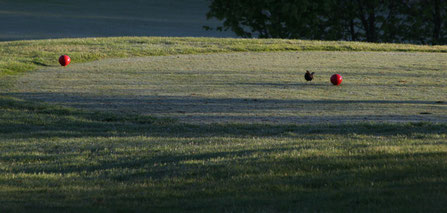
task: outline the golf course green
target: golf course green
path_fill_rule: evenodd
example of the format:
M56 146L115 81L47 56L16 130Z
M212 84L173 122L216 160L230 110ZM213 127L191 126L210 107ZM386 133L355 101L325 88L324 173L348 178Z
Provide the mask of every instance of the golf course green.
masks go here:
M113 37L107 38L61 39L0 42L0 212L324 212L439 212L447 208L447 95L447 47L400 44L386 44L268 39L171 38L164 37ZM70 55L72 62L66 68L58 65L58 57L64 54ZM342 75L344 81L338 86L333 86L328 79L335 73ZM308 83L304 78L306 69L316 73L314 80Z

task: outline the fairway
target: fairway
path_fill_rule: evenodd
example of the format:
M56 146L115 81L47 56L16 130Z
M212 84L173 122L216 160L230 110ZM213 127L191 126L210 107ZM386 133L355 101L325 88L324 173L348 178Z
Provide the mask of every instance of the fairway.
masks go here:
M246 39L119 37L113 38L66 39L8 42L0 42L0 212L443 212L447 207L447 86L447 49L443 46L433 46L267 39ZM58 66L57 59L63 54L71 55L72 63L67 67ZM343 83L339 86L331 85L329 79L334 72L343 75ZM304 80L305 70L316 72L314 81L308 82Z
M305 52L232 53L222 54L160 56L119 59L110 59L65 67L54 67L37 71L18 78L13 88L6 94L32 101L40 101L93 110L101 110L109 112L134 113L162 117L174 118L187 123L278 123L297 124L320 123L385 122L447 122L447 88L444 81L447 77L447 63L444 53L345 52L327 52L313 51ZM339 73L345 78L341 86L333 86L328 79L335 73ZM316 72L316 79L310 83L304 80L305 69Z

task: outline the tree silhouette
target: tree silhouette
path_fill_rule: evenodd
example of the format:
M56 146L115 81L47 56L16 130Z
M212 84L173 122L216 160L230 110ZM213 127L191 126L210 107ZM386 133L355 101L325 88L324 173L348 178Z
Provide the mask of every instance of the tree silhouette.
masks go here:
M344 40L378 42L396 42L430 44L445 44L447 40L445 34L447 30L447 23L446 18L447 4L446 0L212 0L207 18L216 18L224 22L215 30L230 30L242 37L307 39L332 40Z

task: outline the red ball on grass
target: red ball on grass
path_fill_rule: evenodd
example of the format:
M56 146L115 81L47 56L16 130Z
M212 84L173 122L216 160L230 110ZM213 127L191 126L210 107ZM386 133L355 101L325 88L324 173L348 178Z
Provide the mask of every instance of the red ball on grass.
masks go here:
M335 74L331 76L330 80L333 85L339 85L341 84L343 80L342 76L338 74Z
M70 64L71 60L69 56L67 55L63 55L59 57L59 62L61 65L62 66L68 66L66 65Z

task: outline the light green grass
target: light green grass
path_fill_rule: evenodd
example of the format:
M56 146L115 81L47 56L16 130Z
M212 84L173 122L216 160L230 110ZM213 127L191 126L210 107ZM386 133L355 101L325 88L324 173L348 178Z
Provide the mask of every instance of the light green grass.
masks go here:
M175 38L153 37L117 37L113 38L60 39L50 40L21 41L7 42L0 42L0 76L20 72L38 69L44 66L58 66L58 57L63 54L68 54L71 56L73 63L80 63L108 58L121 58L139 56L174 55L175 54L189 54L243 51L292 51L315 50L344 51L395 51L436 52L447 52L447 46L425 46L405 44L378 44L354 42L307 41L301 40L287 40L267 39L263 40L255 39L229 39L207 38Z
M104 60L61 68L62 67L44 69L16 78L15 82L4 92L21 98L71 106L92 110L101 110L127 113L131 112L159 117L178 118L181 122L198 123L327 123L343 123L371 121L380 122L447 122L446 87L443 80L447 78L447 63L444 53L351 52L332 52L308 51L301 52L226 53L222 54L164 56ZM333 73L340 73L344 78L342 85L337 87L328 82ZM315 78L312 82L306 82L303 76L306 70L316 71Z
M441 212L447 207L447 134L445 92L446 64L445 47L286 40L255 40L192 38L95 38L10 42L1 43L0 67L2 71L0 103L0 212L214 212ZM75 62L65 69L57 65L57 56L68 52ZM344 75L344 82L338 87L329 85L328 79L334 71ZM304 82L303 75L306 69L317 72L316 79L309 83Z

